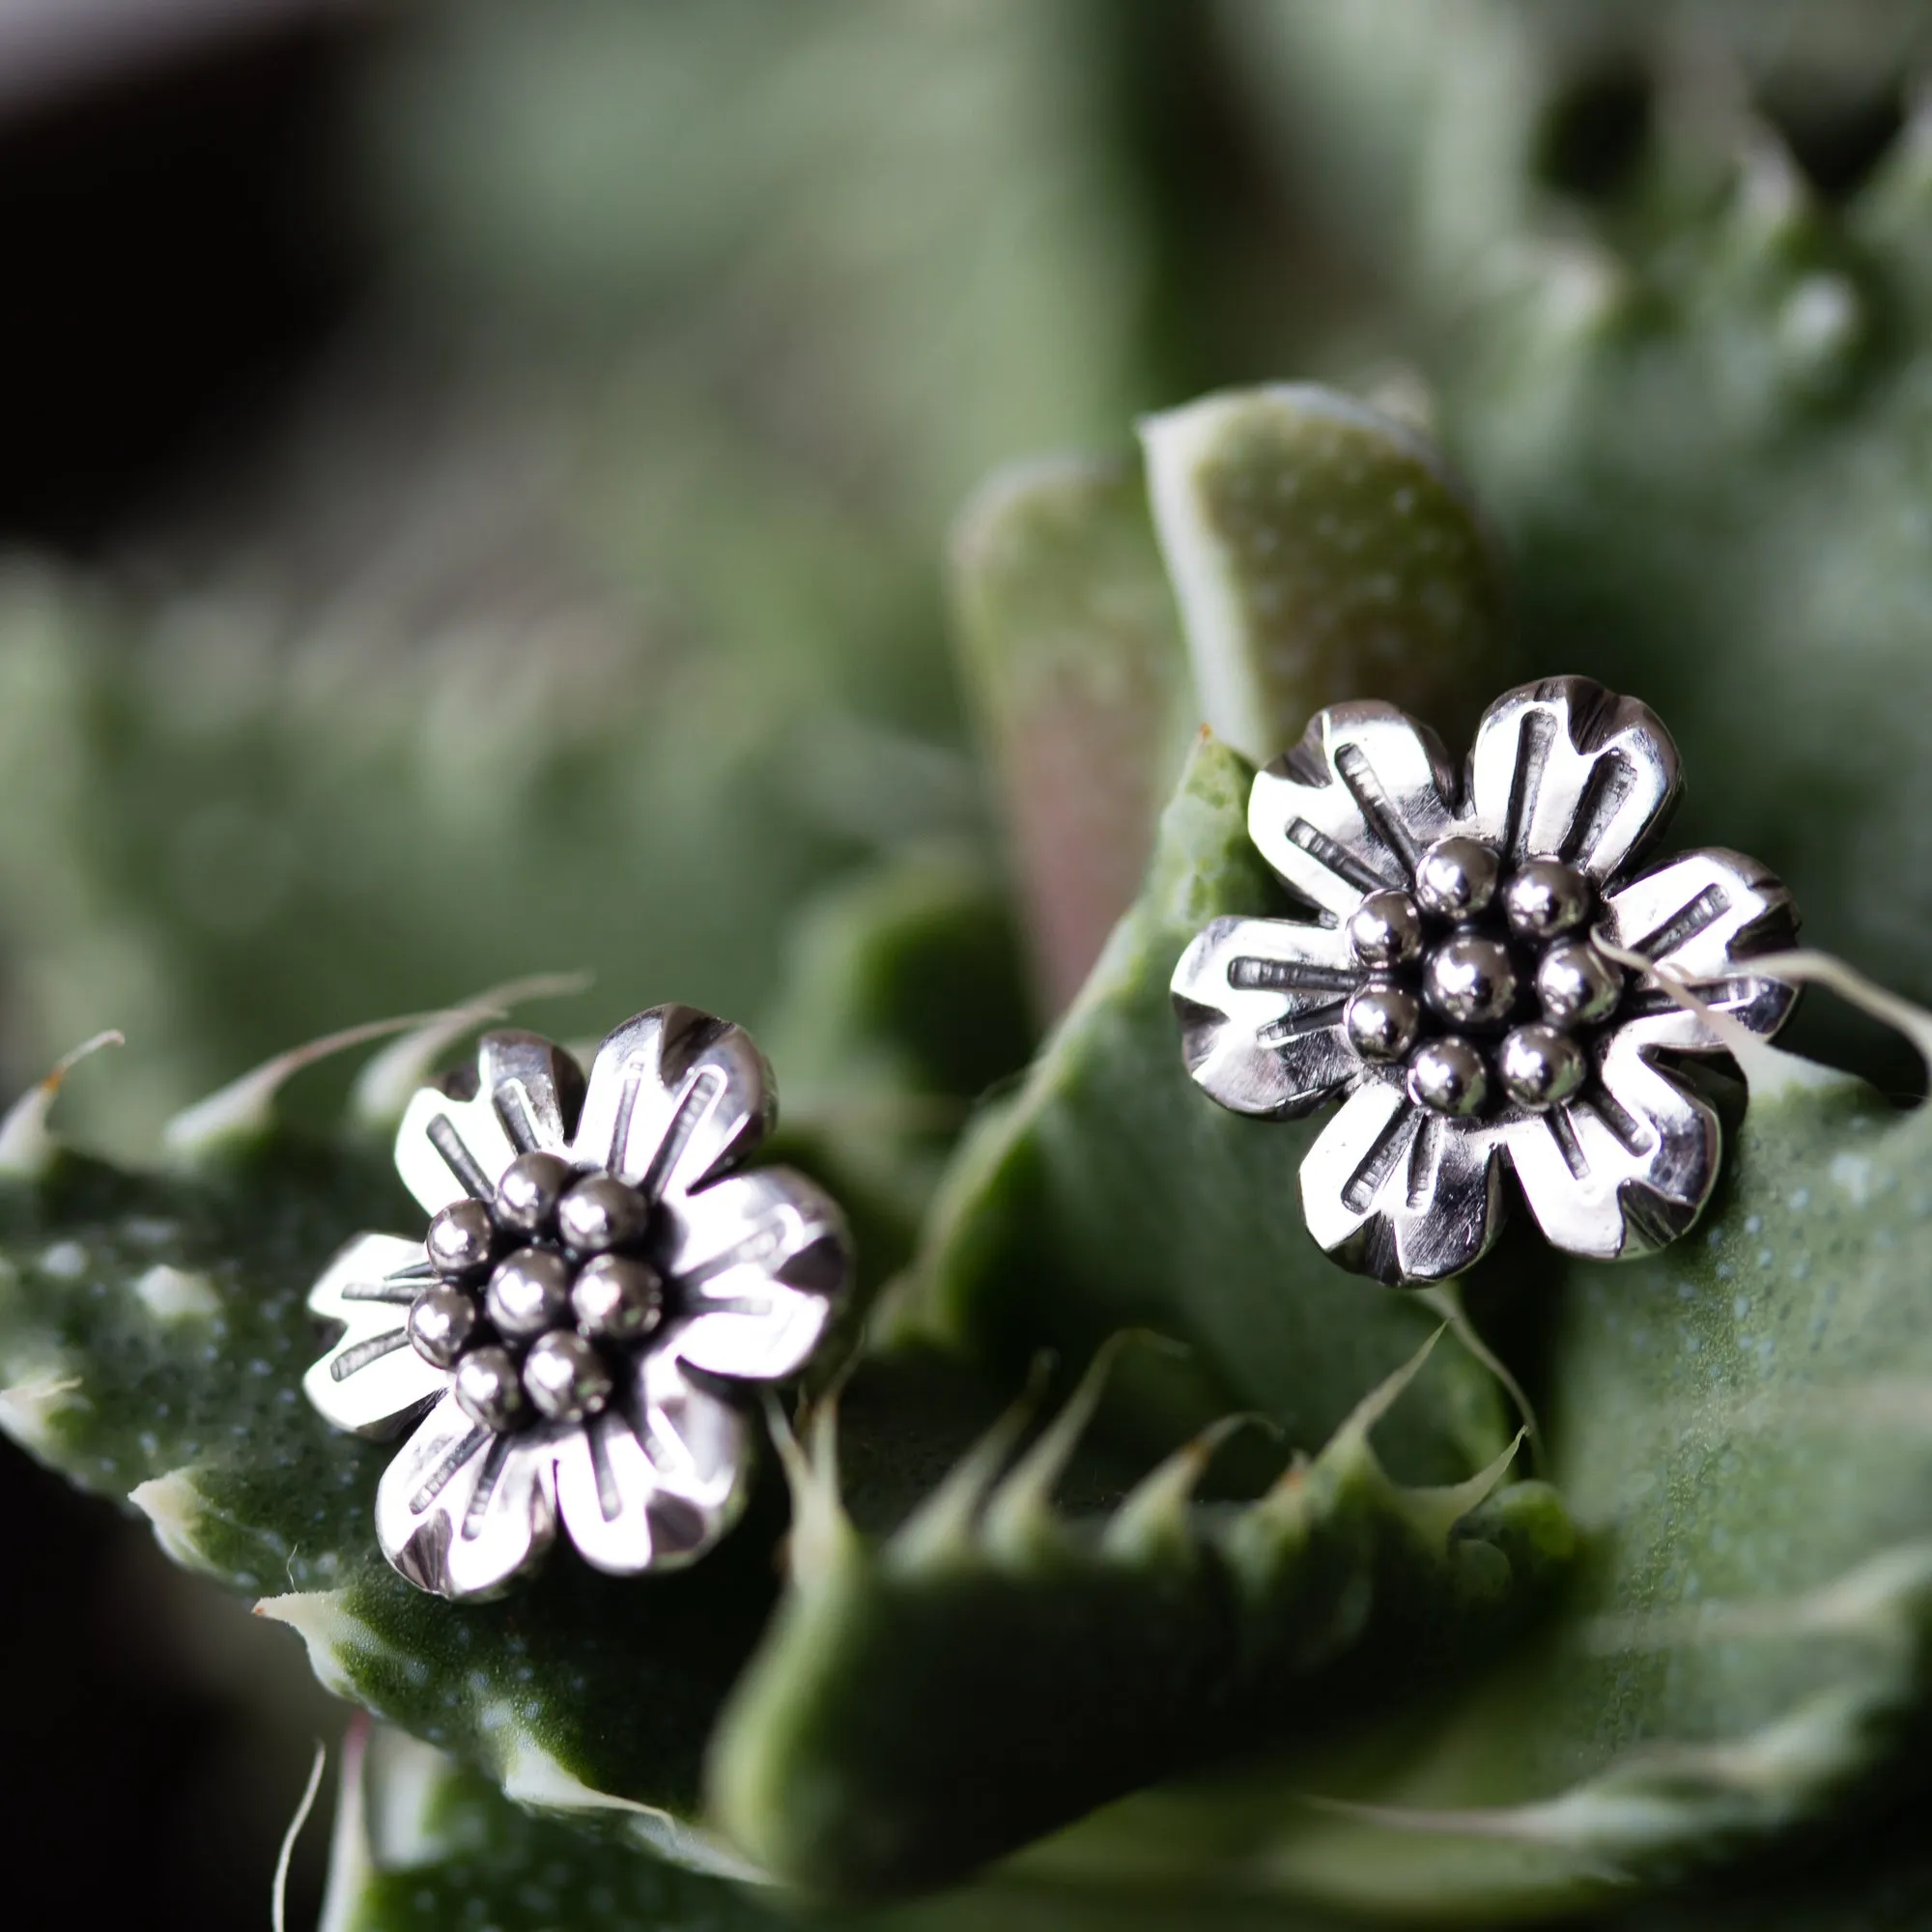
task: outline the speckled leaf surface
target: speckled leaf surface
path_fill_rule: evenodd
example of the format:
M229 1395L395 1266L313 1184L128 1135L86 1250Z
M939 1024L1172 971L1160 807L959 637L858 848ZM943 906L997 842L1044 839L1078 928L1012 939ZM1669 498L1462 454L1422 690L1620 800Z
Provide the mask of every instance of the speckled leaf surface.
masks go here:
M1188 1876L1263 1869L1281 1894L1447 1918L1570 1908L1695 1874L1823 1826L1906 1770L1932 1661L1932 1330L1921 1264L1932 1120L1895 1115L1866 1087L1765 1047L1749 1063L1754 1092L1723 1188L1700 1232L1653 1259L1622 1266L1577 1264L1562 1281L1551 1338L1551 1469L1585 1539L1576 1585L1547 1634L1446 1713L1363 1736L1346 1759L1308 1762L1244 1787L1128 1801L1058 1854L1174 1882L1190 1838L1200 1859Z
M308 1286L349 1234L421 1221L388 1172L386 1151L300 1141L279 1131L196 1174L137 1175L61 1152L39 1179L0 1185L0 1422L22 1445L85 1487L145 1511L169 1555L245 1594L301 1635L326 1685L486 1768L518 1798L565 1809L604 1811L671 1856L706 1864L714 1850L683 1822L696 1806L699 1753L717 1705L754 1642L775 1592L770 1547L782 1526L781 1498L768 1490L736 1534L700 1567L643 1588L561 1561L509 1600L459 1608L412 1589L380 1557L371 1521L376 1483L394 1449L332 1433L300 1397L299 1378L325 1340L303 1306Z
M1062 1513L1051 1495L1096 1391L1094 1378L1009 1469L1010 1433L993 1431L887 1539L861 1536L842 1510L831 1427L798 1463L790 1585L780 1620L726 1708L709 1758L713 1811L734 1843L808 1894L844 1896L910 1891L952 1882L1119 1794L1203 1762L1321 1732L1465 1665L1527 1614L1575 1544L1563 1507L1547 1485L1525 1482L1493 1493L1511 1452L1463 1487L1408 1491L1390 1482L1369 1444L1370 1428L1404 1398L1413 1366L1370 1396L1325 1449L1251 1504L1199 1507L1191 1497L1220 1431L1180 1450L1103 1516Z
M1125 1901L1000 1872L958 1891L890 1907L830 1912L822 1906L789 1908L769 1889L672 1868L570 1824L531 1813L509 1801L487 1779L400 1734L380 1726L364 1749L352 1745L346 1759L320 1932L779 1932L787 1927L841 1932L1338 1932L1332 1920L1273 1906L1148 1899Z
M1451 743L1464 742L1483 705L1509 680L1501 563L1467 494L1427 438L1364 403L1314 384L1290 384L1222 393L1148 419L1142 425L1154 524L1182 614L1202 717L1221 738L1258 764L1295 744L1313 712L1334 702L1385 698L1426 721Z
M1252 1408L1281 1425L1290 1446L1315 1452L1359 1400L1412 1353L1438 1320L1419 1303L1329 1264L1306 1235L1296 1191L1297 1165L1321 1122L1287 1124L1241 1120L1208 1102L1186 1079L1168 987L1176 958L1210 917L1275 912L1280 892L1250 846L1244 818L1252 770L1230 749L1204 735L1165 813L1146 884L1080 995L1015 1094L986 1111L969 1132L928 1218L925 1245L889 1311L900 1331L924 1333L1018 1376L1042 1346L1079 1365L1115 1330L1141 1325L1185 1344L1186 1356L1123 1363L1120 1390L1154 1455L1231 1411ZM1440 1350L1378 1441L1393 1471L1406 1480L1454 1481L1487 1463L1507 1439L1501 1402L1491 1375L1461 1350Z
M396 1730L378 1726L370 1736L352 1731L345 1760L321 1924L324 1932L455 1932L487 1926L502 1932L769 1932L797 1922L760 1904L754 1890L644 1857L623 1844L519 1807L484 1776Z
M355 1726L346 1746L321 1924L326 1932L444 1932L491 1925L498 1932L549 1932L569 1925L577 1932L766 1932L795 1922L758 1904L753 1890L639 1855L613 1837L595 1835L514 1804L488 1778L405 1734L381 1724L370 1734Z

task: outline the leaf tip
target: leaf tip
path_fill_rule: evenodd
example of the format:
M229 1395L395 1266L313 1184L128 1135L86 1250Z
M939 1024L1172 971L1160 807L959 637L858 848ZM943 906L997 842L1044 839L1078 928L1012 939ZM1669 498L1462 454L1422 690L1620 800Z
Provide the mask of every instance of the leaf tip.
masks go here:
M157 1543L168 1558L183 1568L211 1576L220 1571L199 1540L199 1526L206 1502L191 1468L180 1468L145 1481L129 1492L128 1500L148 1518Z
M81 1381L80 1377L59 1370L49 1369L25 1376L0 1391L0 1431L29 1453L50 1461L57 1445L54 1426L59 1416L75 1404Z
M30 1181L45 1174L58 1151L59 1144L48 1128L49 1111L71 1070L102 1047L125 1045L125 1036L117 1030L105 1030L93 1036L62 1057L45 1076L17 1100L0 1120L0 1177Z
M173 1116L162 1127L162 1151L170 1166L190 1169L220 1157L224 1153L268 1138L275 1127L275 1101L282 1088L299 1071L334 1054L422 1024L427 1016L416 1014L357 1025L326 1036L277 1055L234 1081Z
M253 1614L291 1627L305 1644L314 1675L327 1690L348 1701L360 1701L353 1666L355 1658L387 1648L349 1607L347 1592L341 1589L291 1592L261 1599L253 1606Z
M402 1024L410 1029L371 1058L360 1070L351 1091L348 1112L353 1124L371 1131L389 1131L397 1125L416 1089L426 1084L448 1050L475 1027L508 1017L517 1006L537 1000L571 997L587 991L595 978L590 972L581 971L530 976L495 986L460 1002L448 1009Z

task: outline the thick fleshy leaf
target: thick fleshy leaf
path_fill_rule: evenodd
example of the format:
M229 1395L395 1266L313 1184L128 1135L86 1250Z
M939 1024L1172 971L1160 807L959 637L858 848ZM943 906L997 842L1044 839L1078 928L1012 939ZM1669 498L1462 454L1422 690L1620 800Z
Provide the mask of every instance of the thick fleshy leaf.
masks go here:
M1357 1721L1458 1667L1521 1619L1574 1541L1562 1506L1547 1486L1526 1483L1492 1495L1511 1455L1457 1490L1406 1491L1388 1481L1369 1445L1369 1433L1410 1382L1420 1358L1369 1397L1313 1463L1296 1466L1256 1503L1210 1512L1190 1505L1219 1431L1181 1449L1099 1521L1064 1518L1050 1496L1091 1406L1092 1381L1008 1472L1015 1424L997 1426L884 1541L864 1539L844 1517L830 1427L797 1463L791 1588L772 1634L724 1712L708 1767L714 1811L733 1840L767 1869L810 1893L844 1897L931 1889L1073 1820L1106 1799L1204 1762Z
M305 1298L349 1230L409 1225L421 1214L398 1187L384 1149L299 1141L280 1130L189 1175L131 1173L47 1149L34 1173L0 1185L0 1422L22 1445L76 1482L146 1512L170 1555L242 1592L298 1633L329 1687L483 1767L515 1793L534 1780L582 1811L604 1811L671 1857L706 1861L709 1841L694 1824L700 1751L720 1701L753 1646L777 1589L771 1555L784 1520L775 1490L736 1533L686 1573L643 1579L604 1577L557 1538L541 1574L499 1602L453 1605L418 1592L391 1570L376 1546L378 1487L409 1443L368 1441L332 1430L302 1395L302 1378L326 1338ZM449 1472L396 1544L433 1519L496 1581L552 1528L550 1468L499 1467L485 1496L486 1443ZM664 1365L677 1385L652 1401L653 1530L672 1540L719 1465L716 1416L736 1433L754 1425ZM567 1460L562 1484L566 1530L580 1473ZM619 1453L610 1465L620 1482L634 1474ZM423 1480L396 1498L406 1514Z
M1325 705L1380 698L1427 721L1453 742L1464 742L1484 700L1508 680L1500 564L1468 498L1433 445L1409 428L1349 397L1307 384L1227 392L1148 419L1143 428L1155 525L1181 611L1202 712L1216 734L1260 764L1296 741L1308 718Z
M879 864L831 888L808 908L791 936L786 986L755 1030L777 1072L785 1104L769 1151L824 1179L852 1223L862 1299L905 1263L947 1155L973 1103L989 1088L1023 1068L1034 1042L1019 945L1005 884L980 858L958 847L938 845Z
M1038 1859L1115 1883L1214 1887L1222 1875L1265 1873L1272 1895L1453 1920L1597 1904L1742 1859L1746 1868L1918 1776L1913 1743L1932 1671L1932 1339L1921 1268L1932 1116L1893 1114L1868 1088L1762 1045L1747 1053L1753 1094L1706 1230L1657 1257L1618 1266L1573 1264L1554 1311L1549 1441L1553 1472L1586 1540L1575 1585L1546 1634L1449 1709L1363 1732L1352 1751L1301 1760L1275 1776L1128 1801Z
M1158 814L1199 720L1173 598L1154 540L1139 463L1072 458L1026 464L994 475L963 514L953 542L952 568L958 645L998 781L1037 986L1046 1011L1058 1012L1077 991L1113 923L1134 896Z
M1912 516L1932 443L1932 387L1924 380L1927 118L1910 115L1859 194L1841 209L1808 192L1802 169L1762 123L1741 135L1734 110L1686 93L1652 113L1673 134L1645 148L1635 178L1645 201L1695 123L1709 144L1707 179L1647 246L1588 237L1511 238L1453 353L1438 361L1451 446L1510 543L1516 602L1540 672L1583 671L1643 697L1670 726L1690 783L1673 837L1739 848L1771 865L1793 891L1811 937L1922 1001L1932 993L1932 875L1921 843L1932 815L1932 533ZM1869 1057L1869 1037L1817 1002L1797 1022L1812 1050ZM1871 55L1870 99L1882 99L1883 37L1860 29L1842 43ZM1860 1058L1902 1089L1915 1077L1909 1065ZM1458 201L1431 169L1431 205ZM1847 17L1827 10L1811 25L1834 33Z
M1154 1895L1128 1900L995 1872L966 1889L895 1906L833 1912L819 1902L796 1905L757 1882L682 1869L554 1815L542 1786L530 1785L516 1802L452 1758L380 1725L365 1745L353 1739L346 1752L321 1924L330 1932L446 1932L473 1926L503 1932L1341 1932L1298 1913L1289 1922L1277 1909Z
M1116 1329L1142 1324L1188 1345L1184 1360L1133 1365L1131 1408L1155 1453L1231 1410L1254 1409L1281 1423L1292 1445L1313 1452L1337 1429L1357 1401L1411 1353L1435 1321L1422 1306L1348 1273L1319 1253L1304 1225L1294 1177L1320 1123L1260 1122L1229 1114L1190 1083L1168 984L1180 953L1214 918L1281 915L1286 904L1247 838L1250 767L1216 740L1200 743L1165 817L1147 884L1080 997L1015 1094L988 1111L968 1135L930 1219L927 1244L894 1304L896 1321L1019 1373L1041 1346L1080 1364ZM1487 1463L1505 1439L1498 1396L1488 1375L1460 1352L1442 1350L1388 1424L1380 1444L1399 1475L1451 1481Z
M609 1833L596 1838L553 1814L540 1782L527 1786L516 1803L488 1779L433 1747L381 1725L352 1728L346 1747L322 1921L332 1932L448 1932L451 1927L488 1924L502 1932L779 1932L797 1921L757 1902L756 1889L644 1856Z

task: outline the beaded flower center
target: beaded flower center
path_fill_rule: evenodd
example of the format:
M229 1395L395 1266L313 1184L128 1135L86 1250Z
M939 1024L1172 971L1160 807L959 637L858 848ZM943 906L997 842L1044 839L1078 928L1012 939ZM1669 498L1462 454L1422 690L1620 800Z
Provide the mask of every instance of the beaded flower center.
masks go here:
M1454 836L1432 844L1416 862L1413 892L1385 890L1369 894L1349 923L1354 956L1371 977L1348 1000L1344 1023L1353 1049L1367 1061L1402 1067L1413 1101L1446 1117L1475 1118L1504 1100L1537 1112L1572 1098L1590 1077L1590 1035L1616 1010L1625 976L1586 936L1597 908L1596 891L1584 874L1555 859L1530 859L1506 875L1494 848L1475 839Z
M622 1351L650 1334L664 1319L665 1283L643 1253L651 1231L652 1208L641 1192L608 1174L581 1171L556 1154L536 1151L519 1155L504 1172L491 1201L464 1200L443 1208L432 1221L424 1245L438 1280L415 1295L407 1328L415 1350L433 1365L452 1371L455 1399L475 1422L493 1431L506 1432L538 1421L575 1422L596 1413L610 1402Z

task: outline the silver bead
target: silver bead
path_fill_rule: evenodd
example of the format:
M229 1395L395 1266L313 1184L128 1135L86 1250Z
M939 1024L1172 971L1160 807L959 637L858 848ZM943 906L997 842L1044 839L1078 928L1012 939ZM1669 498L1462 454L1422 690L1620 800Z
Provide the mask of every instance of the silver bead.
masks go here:
M464 1198L444 1208L433 1217L424 1241L429 1262L444 1279L455 1280L473 1278L488 1268L495 1241L495 1229L489 1209L477 1200Z
M472 1419L486 1429L498 1432L513 1428L525 1410L524 1390L515 1359L506 1349L492 1345L469 1350L457 1364L453 1380L454 1393L460 1406Z
M1537 968L1536 988L1546 1017L1555 1025L1592 1024L1606 1017L1615 1008L1621 995L1623 980L1621 971L1586 941L1571 940L1558 943L1546 951Z
M1589 882L1578 871L1555 859L1532 859L1520 867L1503 887L1503 908L1512 930L1527 940L1548 940L1580 924L1590 912L1593 895Z
M1364 1059L1380 1063L1403 1060L1414 1045L1420 1032L1422 1016L1420 1002L1415 995L1396 985L1369 984L1351 995L1343 1019L1350 1042Z
M557 1208L557 1226L565 1246L578 1256L588 1256L628 1245L641 1237L648 1227L649 1209L641 1194L610 1175L590 1175L577 1181L563 1196Z
M657 1270L644 1262L609 1254L593 1258L579 1273L571 1291L571 1305L580 1330L587 1336L617 1341L635 1340L654 1330L662 1317L663 1286Z
M436 1367L448 1369L455 1363L477 1324L478 1313L473 1297L457 1287L441 1282L419 1293L411 1306L407 1323L411 1343L421 1357Z
M526 1357L523 1372L524 1388L537 1408L552 1421L576 1422L602 1409L611 1394L612 1378L592 1344L571 1331L558 1331L544 1335L532 1345Z
M536 1336L560 1323L568 1307L572 1271L563 1258L548 1250L526 1247L506 1258L492 1274L486 1293L486 1310L493 1324L505 1338L521 1340Z
M1454 836L1436 840L1424 851L1416 867L1416 895L1424 910L1443 919L1463 920L1481 913L1492 899L1499 876L1499 862L1492 848L1469 838Z
M1481 1112L1489 1097L1488 1068L1482 1053L1468 1041L1452 1036L1424 1041L1410 1057L1406 1081L1408 1095L1417 1104L1448 1117L1466 1118Z
M576 1170L561 1157L549 1151L533 1151L517 1155L498 1179L494 1204L496 1217L501 1225L526 1235L538 1235L549 1229L559 1200L575 1177Z
M1424 970L1424 997L1432 1010L1456 1026L1489 1026L1505 1021L1516 1002L1519 988L1515 969L1506 945L1476 933L1457 933L1432 951Z
M1412 960L1420 952L1423 938L1422 923L1415 902L1406 893L1386 890L1370 893L1349 921L1349 934L1356 958L1372 970L1388 970Z
M1505 1037L1496 1055L1496 1066L1503 1086L1510 1097L1524 1107L1538 1111L1559 1104L1580 1090L1589 1072L1589 1060L1579 1043L1569 1035L1545 1024L1534 1023L1516 1029Z

